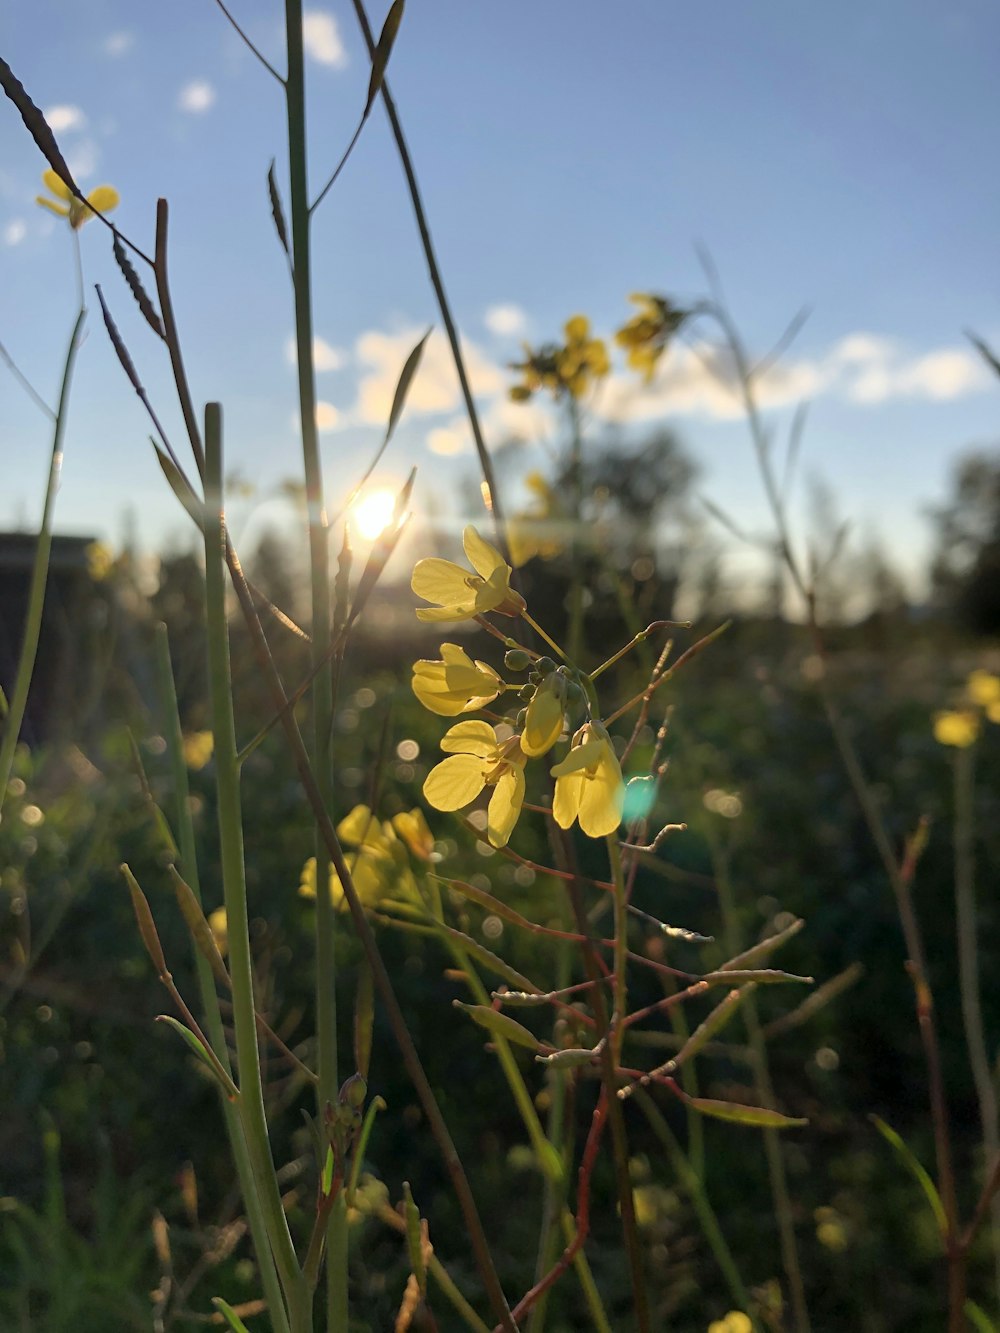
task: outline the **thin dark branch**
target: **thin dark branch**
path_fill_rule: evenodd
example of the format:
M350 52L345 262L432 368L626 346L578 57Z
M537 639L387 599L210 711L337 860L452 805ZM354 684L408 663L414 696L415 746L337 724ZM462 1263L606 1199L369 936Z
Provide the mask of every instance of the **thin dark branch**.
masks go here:
M214 0L217 6L246 46L262 65L280 84L285 85L285 79L264 56L243 30L222 0Z

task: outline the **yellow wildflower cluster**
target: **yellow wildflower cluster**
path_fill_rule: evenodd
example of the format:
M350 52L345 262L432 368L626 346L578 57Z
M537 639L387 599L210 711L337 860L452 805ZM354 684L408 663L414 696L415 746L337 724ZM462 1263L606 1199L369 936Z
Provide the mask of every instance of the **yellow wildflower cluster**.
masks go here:
M967 679L959 705L955 709L940 711L934 715L933 726L934 737L940 744L958 748L967 748L977 740L984 720L1000 725L1000 677L979 668L972 672Z
M514 565L518 568L537 555L547 560L555 558L562 552L566 544L559 531L569 525L556 492L539 472L534 471L525 476L524 483L533 495L529 507L513 516L508 525L508 535L511 555Z
M647 383L651 380L658 362L673 336L690 313L675 307L669 299L652 293L632 293L628 299L639 307L639 311L615 333L615 342L627 350L628 365L643 374Z
M753 1325L748 1315L741 1311L730 1311L720 1320L713 1321L708 1327L708 1333L752 1333Z
M355 849L346 858L355 888L362 903L369 908L376 906L384 899L391 896L405 899L418 893L408 853L423 861L431 860L433 838L420 809L399 813L388 821L379 821L367 805L359 804L337 826L337 836L345 846ZM303 864L298 891L302 897L315 898L317 891L316 857L311 857ZM342 911L347 910L347 900L338 874L331 865L329 877L329 891L335 907Z
M523 345L525 359L510 366L522 374L522 382L511 387L509 396L516 402L528 401L537 390L546 389L556 398L569 394L573 399L582 397L593 382L606 376L610 370L610 362L605 341L591 336L589 319L582 315L574 315L564 325L565 342L561 344L546 344L535 350L527 344Z
M116 208L120 201L120 196L113 187L106 185L98 186L82 201L76 198L62 179L53 169L47 169L41 177L54 198L38 195L35 203L61 217L66 218L73 230L78 230L96 213L106 214Z
M527 760L545 755L562 738L570 709L584 705L588 717L573 735L568 755L550 770L555 781L552 814L562 829L577 821L586 835L596 838L612 835L622 820L625 788L618 760L606 727L590 714L588 698L571 668L516 647L506 654L505 665L515 671L530 670L526 686L509 685L489 664L472 660L457 644L443 643L440 660L420 660L414 666L412 687L419 701L440 716L456 716L481 709L507 690L516 689L527 702L514 727L477 720L461 721L449 729L440 743L446 757L429 772L422 791L430 804L443 812L464 809L490 788L486 834L492 846L506 846L525 801ZM464 546L476 575L446 560L421 560L414 569L412 588L423 598L443 603L439 608L416 610L422 620L473 619L493 609L503 614L528 614L524 601L509 586L511 571L498 552L469 526L464 533ZM513 597L521 604L518 612L510 611Z

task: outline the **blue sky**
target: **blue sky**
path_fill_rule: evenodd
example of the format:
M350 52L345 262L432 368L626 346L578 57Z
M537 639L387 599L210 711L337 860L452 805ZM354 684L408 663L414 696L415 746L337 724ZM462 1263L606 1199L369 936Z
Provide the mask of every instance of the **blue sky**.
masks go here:
M769 0L760 4L509 0L506 5L410 0L390 72L491 442L559 431L543 411L508 404L506 362L581 310L604 335L628 317L627 292L649 288L690 300L706 290L694 245L711 250L746 343L763 354L801 306L812 314L764 396L779 434L802 399L811 403L802 472L823 477L859 531L877 533L904 567L917 568L929 541L923 508L943 497L955 454L1000 436L1000 393L961 335L966 327L1000 343L1000 190L996 71L1000 18L989 0L893 0L833 7ZM284 179L284 121L280 90L241 45L211 0L140 6L123 0L9 0L1 52L51 119L64 152L85 188L109 181L121 191L120 226L150 247L156 196L171 200L173 285L195 394L226 404L228 462L266 493L298 471L289 284L266 204L265 177L272 155ZM421 331L438 320L398 162L381 109L377 109L347 170L315 219L316 299L325 470L333 502L350 487L378 439L399 366ZM185 539L185 527L150 455L147 425L93 312L75 383L57 527L120 540L127 508L149 546ZM0 107L0 338L41 392L51 399L73 313L73 263L66 229L33 203L44 164L7 103ZM633 431L670 424L702 467L703 492L751 529L767 526L744 424L697 354L681 346L647 394L618 368L590 409L595 429L611 416ZM415 508L442 503L448 480L475 472L444 344L436 334L383 474L397 479L419 464ZM340 155L365 97L368 65L349 4L309 8L310 170L319 183ZM1 527L35 524L45 475L48 425L6 372L0 380ZM164 360L124 291L102 230L93 222L82 233L87 280L102 282L151 394L180 439ZM282 65L280 0L234 0L234 10L262 51ZM278 502L261 505L254 521L293 522ZM525 468L542 456L526 444Z

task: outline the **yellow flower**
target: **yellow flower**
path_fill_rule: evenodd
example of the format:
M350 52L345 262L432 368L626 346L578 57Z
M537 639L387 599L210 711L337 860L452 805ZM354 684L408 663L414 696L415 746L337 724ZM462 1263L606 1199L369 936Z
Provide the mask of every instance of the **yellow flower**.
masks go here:
M417 889L403 847L390 823L381 823L366 805L358 804L337 826L337 835L342 843L358 849L346 858L356 892L365 907L371 907L392 892L407 894ZM316 858L311 856L303 865L299 888L300 896L315 898L317 891ZM338 874L331 865L329 877L329 891L335 907L342 911L347 909L346 897Z
M421 660L414 663L412 688L419 701L429 710L441 716L454 716L481 708L496 698L504 688L504 683L496 672L486 663L479 661L473 662L460 646L445 642L440 648L443 660Z
M185 735L181 744L186 765L194 771L199 771L208 763L213 753L214 741L213 732L209 730L203 730Z
M105 214L115 209L120 201L119 192L107 185L99 186L89 193L85 202L76 198L58 174L51 168L43 172L43 181L54 197L36 196L36 203L61 217L68 218L71 228L78 229L97 212Z
M423 813L418 807L408 812L400 812L394 815L391 822L395 831L402 839L411 853L420 860L431 861L433 852L434 838Z
M486 722L471 720L454 725L441 740L441 749L451 756L432 768L425 781L422 793L437 810L450 811L461 809L474 801L487 786L494 787L488 809L487 836L494 847L506 845L521 810L525 789L524 768L526 761L517 736L505 741L498 740L495 729Z
M942 745L965 748L973 744L977 738L980 724L979 715L972 709L937 712L934 716L933 731L935 739Z
M588 389L591 380L606 376L610 370L610 362L605 343L600 339L591 338L589 321L583 315L576 315L566 322L564 329L567 342L557 358L558 369L564 385L572 397L580 397Z
M556 780L553 804L553 816L561 828L569 828L577 818L582 831L590 837L599 838L613 834L621 822L624 802L625 788L619 763L606 730L601 723L591 722L578 732L569 755L550 771Z
M589 321L582 315L574 315L564 325L565 344L546 343L536 350L524 343L525 360L519 363L511 363L510 368L521 372L522 383L512 386L509 392L514 401L527 401L537 389L547 389L556 399L567 393L574 397L581 397L593 380L609 374L610 362L605 344L602 339L591 338Z
M553 671L541 681L528 705L521 742L522 753L530 757L537 757L546 753L558 741L563 729L566 689L565 677Z
M965 689L966 696L970 702L984 709L988 709L992 705L1000 704L1000 677L983 670L979 669L973 671L968 678Z
M752 1333L753 1326L749 1317L743 1311L730 1311L720 1320L714 1321L709 1325L708 1333Z
M627 349L628 366L643 373L647 383L652 379L657 363L673 336L692 312L674 307L669 299L650 293L632 293L628 299L639 307L639 312L615 333L615 343Z
M555 529L564 517L557 494L541 474L534 470L525 477L525 484L533 494L530 508L513 516L508 525L508 537L513 563L518 568L536 555L548 560L558 556L565 547L565 541L555 535Z
M220 954L224 956L227 952L228 942L228 930L227 915L225 907L219 907L209 914L207 920Z
M98 540L87 544L84 551L89 576L95 582L103 582L108 578L114 567L114 557L110 548Z
M496 549L485 541L470 524L463 533L463 546L475 574L453 562L436 557L419 560L414 569L411 581L412 590L425 601L439 603L435 607L417 608L416 613L419 620L435 622L470 619L490 611L513 617L521 615L526 606L524 599L510 587L511 568Z

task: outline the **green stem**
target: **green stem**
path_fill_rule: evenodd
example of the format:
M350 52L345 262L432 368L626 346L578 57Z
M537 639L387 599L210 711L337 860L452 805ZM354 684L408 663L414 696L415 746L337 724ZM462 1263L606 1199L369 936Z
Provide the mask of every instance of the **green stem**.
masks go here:
M157 687L171 773L182 875L201 906L201 896L194 830L189 803L188 771L183 752L183 738L170 659L166 625L160 623L155 632L155 662ZM275 1333L289 1333L289 1326L273 1256L269 1243L266 1223L238 1109L225 1097L219 1097L261 1277L261 1283ZM227 1073L232 1072L219 1003L211 967L196 946L193 950L203 1013L212 1048Z
M249 1155L286 1304L290 1333L311 1333L311 1311L283 1208L269 1143L258 1050L252 968L249 938L239 774L232 696L224 576L225 532L222 505L222 418L220 405L210 402L205 411L206 486L204 535L205 543L208 659L218 806L218 820L240 1092L239 1109Z
M583 600L584 572L582 566L581 542L583 491L582 462L582 438L579 408L575 398L571 394L567 399L570 424L570 458L569 493L571 530L572 534L570 550L571 581L569 600L570 604L568 634L569 653L572 661L580 663L583 644Z
M563 1156L547 1136L509 1042L500 1034L493 1034L492 1041L510 1091L520 1114L546 1187L547 1195L561 1200L557 1212L566 1241L570 1241L575 1233L575 1222L564 1202L566 1185L566 1163ZM610 1327L585 1255L581 1249L574 1257L574 1267L596 1328L601 1333L610 1333ZM465 951L452 935L441 932L440 936L462 972L477 1003L490 1006L491 998ZM438 895L436 908L440 913L440 899Z
M688 1193L702 1229L734 1301L751 1319L755 1330L760 1328L751 1311L751 1300L724 1236L699 1174L694 1168L668 1124L646 1091L638 1087L632 1097L645 1116L654 1134L666 1148L681 1186Z
M809 1333L810 1322L794 1225L793 1210L778 1130L764 1128L762 1132L784 1270L788 1284L796 1333ZM709 824L707 838L723 920L727 951L732 956L739 954L743 947L734 890L727 856L719 840ZM766 1047L754 997L748 994L742 1003L742 1015L748 1036L757 1098L760 1105L773 1109L775 1101Z
M290 182L291 233L299 410L309 529L312 628L311 649L315 680L312 692L312 764L325 809L333 809L332 755L333 675L327 652L331 634L331 610L328 533L316 417L311 276L310 213L308 185L302 0L286 0L287 77L285 82ZM316 917L316 1000L318 1059L317 1107L320 1117L326 1104L335 1102L339 1083L336 1009L335 914L327 886L331 859L324 841L317 829L315 843L317 886ZM342 1202L331 1210L327 1241L327 1324L330 1329L346 1328L348 1317L346 1254L346 1213Z
M52 541L52 519L62 460L62 446L68 410L68 401L73 369L79 348L86 311L81 304L74 323L66 354L55 421L43 510L32 568L27 612L15 680L3 726L3 737L0 743L0 810L5 797L26 707L40 637Z
M521 617L557 655L564 661L569 663L572 659L525 610Z

